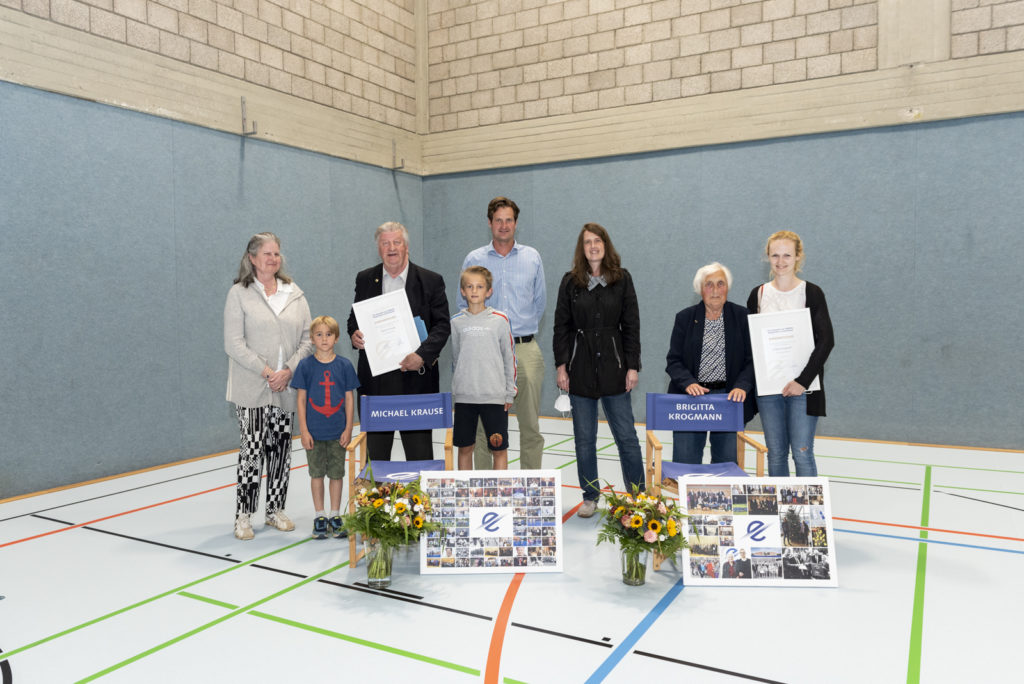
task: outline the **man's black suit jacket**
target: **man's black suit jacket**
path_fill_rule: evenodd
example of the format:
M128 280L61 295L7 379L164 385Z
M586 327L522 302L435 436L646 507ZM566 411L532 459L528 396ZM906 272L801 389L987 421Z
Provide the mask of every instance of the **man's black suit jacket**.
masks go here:
M424 373L397 371L390 372L401 374L403 394L434 393L439 392L439 375L437 360L450 335L450 317L447 297L442 276L410 262L405 288L413 316L419 316L424 322L427 332L427 338L422 340L416 352L424 361ZM379 264L358 273L356 278L354 303L382 294L383 264ZM382 394L379 390L382 376L372 377L365 350L360 350L357 369L361 393L369 395ZM359 328L353 310L348 318L347 329L350 337Z

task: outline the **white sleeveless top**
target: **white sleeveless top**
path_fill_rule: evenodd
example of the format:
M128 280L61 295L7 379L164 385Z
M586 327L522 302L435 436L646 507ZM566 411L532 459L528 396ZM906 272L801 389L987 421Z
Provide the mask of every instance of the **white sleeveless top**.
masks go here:
M783 292L775 288L772 282L764 284L760 289L759 313L769 313L806 308L806 281L801 281L798 286L787 292Z

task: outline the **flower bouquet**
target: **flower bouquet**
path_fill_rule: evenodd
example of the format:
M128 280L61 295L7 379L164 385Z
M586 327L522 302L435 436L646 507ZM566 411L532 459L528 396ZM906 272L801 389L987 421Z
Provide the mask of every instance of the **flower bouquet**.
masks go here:
M431 503L428 495L422 491L418 481L406 483L386 483L369 487L360 487L353 497L356 506L354 512L344 516L344 523L350 534L358 533L364 537L366 548L368 585L377 588L389 586L393 552L396 547L417 542L423 532L445 531L443 525L430 519Z
M619 494L609 490L603 495L606 505L603 515L604 519L596 542L617 541L620 546L623 582L629 585L644 585L648 556L652 551L663 556L671 556L687 546L683 523L685 515L674 500L661 495L653 496L640 491L634 486L632 493Z

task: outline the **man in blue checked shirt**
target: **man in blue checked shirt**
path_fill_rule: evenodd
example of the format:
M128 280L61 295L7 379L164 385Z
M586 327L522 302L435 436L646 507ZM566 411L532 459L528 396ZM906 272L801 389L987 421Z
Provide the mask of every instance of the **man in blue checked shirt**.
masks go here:
M520 470L540 469L544 442L539 426L539 413L545 368L541 348L535 338L546 306L546 287L542 261L538 250L515 241L517 221L520 211L514 201L505 197L496 197L489 202L486 212L493 241L467 254L461 270L474 265L485 266L493 274L493 293L487 303L508 316L515 342L518 392L512 407L517 417L520 434ZM490 469L493 465L482 426L478 424L474 456L474 469ZM464 308L466 304L460 292L459 305Z

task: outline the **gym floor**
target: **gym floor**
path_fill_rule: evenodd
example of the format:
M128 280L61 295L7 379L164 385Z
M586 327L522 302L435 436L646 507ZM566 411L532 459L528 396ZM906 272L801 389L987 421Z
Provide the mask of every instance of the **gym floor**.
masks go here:
M388 591L367 588L365 562L349 568L347 541L310 538L313 514L304 452L295 440L288 512L298 527L290 533L264 528L261 514L255 518L256 539L243 543L232 536L236 452L228 453L0 502L0 680L4 684L86 681L125 682L311 682L319 679L442 682L756 681L769 682L956 682L1015 676L1024 567L1024 453L818 438L816 445L819 473L830 480L839 588L688 587L668 562L639 588L622 585L616 547L594 544L600 518L580 519L573 514L580 501L570 421L542 418L546 441L544 467L561 469L565 572L548 574L420 575L416 549L399 551ZM600 476L619 487L622 479L610 434L602 422L599 434ZM512 419L510 466L516 468L518 436ZM658 433L670 455L671 433Z

